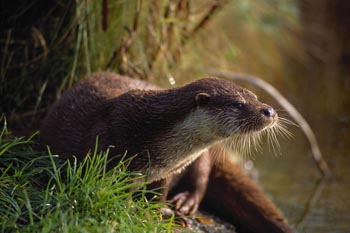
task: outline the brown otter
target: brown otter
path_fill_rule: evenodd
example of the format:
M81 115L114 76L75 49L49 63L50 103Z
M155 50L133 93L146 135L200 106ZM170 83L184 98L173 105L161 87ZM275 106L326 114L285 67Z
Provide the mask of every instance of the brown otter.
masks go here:
M258 101L255 94L230 82L214 78L207 78L196 81L182 87L164 90L147 83L111 73L97 73L81 82L63 95L54 105L42 123L41 130L41 141L50 146L53 152L68 158L74 155L81 161L95 145L96 136L99 136L99 148L104 150L111 146L109 154L115 158L108 166L112 167L121 159L116 155L123 155L127 150L127 157L137 155L131 161L127 169L142 172L147 175L148 180L164 187L163 198L171 197L176 210L184 214L193 214L202 200L214 209L218 207L237 225L239 230L247 230L251 232L287 232L291 231L280 213L262 193L256 184L250 180L234 165L225 158L225 164L213 162L213 154L225 153L219 146L212 146L217 142L227 138L256 133L273 126L279 118L273 108ZM225 191L223 199L215 194L220 189Z

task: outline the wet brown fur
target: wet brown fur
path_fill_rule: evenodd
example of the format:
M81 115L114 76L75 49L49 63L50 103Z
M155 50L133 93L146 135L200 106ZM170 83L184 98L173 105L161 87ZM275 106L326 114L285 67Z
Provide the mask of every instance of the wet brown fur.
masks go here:
M116 155L123 155L127 150L127 156L138 154L129 165L129 169L149 173L149 180L164 187L163 199L169 199L175 204L175 209L185 214L193 214L204 199L203 204L218 213L223 213L228 220L234 223L241 232L292 232L278 210L266 197L254 181L249 178L225 156L215 164L213 154L226 154L220 146L213 146L214 143L233 134L246 133L247 127L243 130L236 129L249 116L258 116L250 119L253 123L249 125L249 131L258 131L268 126L273 121L257 115L268 106L258 101L254 94L230 82L212 78L204 79L179 88L163 90L151 84L110 73L98 73L86 79L63 95L54 105L43 122L41 128L41 141L50 146L53 152L67 158L75 154L80 162L94 146L97 134L99 138L99 148L104 150L112 145L109 155L116 159L108 165L112 167L121 159ZM237 106L237 101L243 102L245 107L241 110ZM199 119L193 123L185 117L192 116ZM205 124L208 120L211 124Z

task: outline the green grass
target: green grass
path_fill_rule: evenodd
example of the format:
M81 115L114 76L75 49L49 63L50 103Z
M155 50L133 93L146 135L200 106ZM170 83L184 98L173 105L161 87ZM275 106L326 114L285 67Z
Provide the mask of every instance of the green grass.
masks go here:
M128 173L122 162L112 170L107 171L106 167L108 151L103 153L97 153L96 151L79 165L73 162L65 162L44 150L33 149L38 147L34 135L29 138L16 138L6 131L6 124L1 131L0 140L0 232L170 232L173 226L173 219L164 220L159 213L160 204L147 202L144 196L148 191L142 188L136 191L137 186L133 181L135 174ZM137 192L139 198L133 198Z

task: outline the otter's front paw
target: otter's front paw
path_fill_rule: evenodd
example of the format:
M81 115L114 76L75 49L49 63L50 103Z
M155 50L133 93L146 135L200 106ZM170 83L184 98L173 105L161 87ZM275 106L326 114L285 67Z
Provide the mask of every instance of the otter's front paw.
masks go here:
M200 199L196 193L194 192L183 192L174 196L170 201L170 203L174 205L174 209L184 215L193 215L196 211L198 208L200 200L198 199Z

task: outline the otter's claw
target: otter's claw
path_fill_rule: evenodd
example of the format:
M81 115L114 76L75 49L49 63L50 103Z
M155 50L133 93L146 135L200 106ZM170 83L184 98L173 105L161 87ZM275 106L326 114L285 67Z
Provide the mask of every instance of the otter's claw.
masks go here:
M174 214L175 218L175 220L174 220L176 224L181 225L183 227L189 227L190 225L190 224L187 218L181 212L172 210L168 208L161 208L160 210L162 214L163 217L167 219L171 218Z
M198 209L199 203L199 199L197 195L195 193L191 192L182 192L173 197L170 201L174 206L174 209L184 215L193 215L196 211Z

